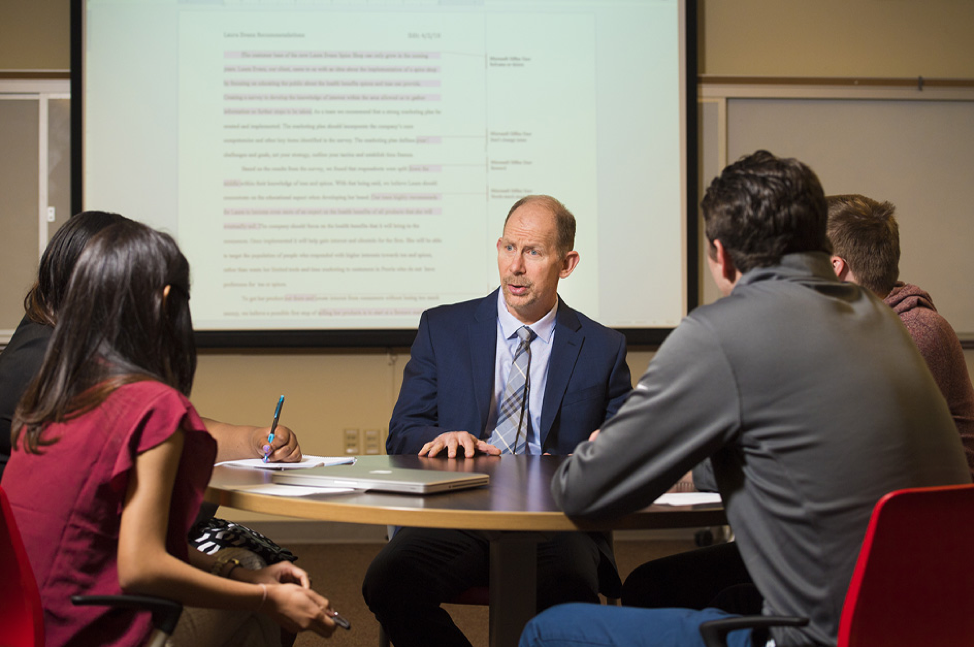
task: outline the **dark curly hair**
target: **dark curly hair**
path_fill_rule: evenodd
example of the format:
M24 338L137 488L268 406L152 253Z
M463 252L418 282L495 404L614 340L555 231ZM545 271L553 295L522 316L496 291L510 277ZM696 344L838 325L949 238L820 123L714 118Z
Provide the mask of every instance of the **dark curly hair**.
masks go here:
M778 264L784 255L797 252L820 251L829 252L831 248L826 234L827 216L826 198L818 178L810 168L798 160L777 157L765 150L760 150L726 167L708 188L701 204L707 237L711 244L719 239L738 270L743 273L755 267L765 267Z

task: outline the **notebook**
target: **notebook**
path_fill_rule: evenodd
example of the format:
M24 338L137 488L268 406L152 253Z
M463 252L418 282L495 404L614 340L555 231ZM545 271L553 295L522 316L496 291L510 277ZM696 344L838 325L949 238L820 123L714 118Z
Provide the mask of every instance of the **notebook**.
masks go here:
M403 468L390 465L378 465L363 460L351 465L333 465L276 473L272 475L272 482L283 484L326 487L337 487L417 494L425 494L470 488L488 484L489 476L483 473Z

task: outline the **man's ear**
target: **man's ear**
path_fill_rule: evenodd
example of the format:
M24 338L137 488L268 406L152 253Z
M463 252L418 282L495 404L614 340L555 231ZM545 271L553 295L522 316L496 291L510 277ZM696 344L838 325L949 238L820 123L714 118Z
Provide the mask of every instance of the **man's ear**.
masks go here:
M566 255L562 262L563 263L561 271L559 273L559 278L563 279L568 277L574 270L580 260L580 256L577 251L569 251Z
M842 281L847 281L850 270L848 263L845 260L838 256L833 255L830 259L831 264L837 278Z
M731 284L736 283L739 273L730 254L719 239L715 239L713 242L715 256L715 260L720 269L721 276Z

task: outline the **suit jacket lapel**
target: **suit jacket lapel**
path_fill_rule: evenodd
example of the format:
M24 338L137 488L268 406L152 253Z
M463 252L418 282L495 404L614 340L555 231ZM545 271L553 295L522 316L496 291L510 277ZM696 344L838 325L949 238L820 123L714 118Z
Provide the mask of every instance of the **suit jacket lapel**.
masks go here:
M582 346L585 334L580 332L580 323L574 310L559 298L559 306L556 318L556 330L550 358L544 401L542 409L540 439L542 448L560 408Z
M473 381L473 396L480 426L477 431L483 433L488 417L493 388L497 330L497 312L496 307L498 295L497 289L481 301L476 310L474 318L468 325L467 331Z

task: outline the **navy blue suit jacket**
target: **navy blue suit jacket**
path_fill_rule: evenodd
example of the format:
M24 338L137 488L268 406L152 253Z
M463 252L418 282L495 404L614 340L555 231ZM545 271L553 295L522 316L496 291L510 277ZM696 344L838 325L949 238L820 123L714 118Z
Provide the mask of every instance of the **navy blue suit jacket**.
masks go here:
M446 431L467 431L476 436L489 437L485 432L493 389L495 353L497 332L497 290L486 297L431 309L423 313L390 423L387 447L388 454L418 453L424 444ZM597 323L560 301L556 316L556 327L541 415L540 439L543 451L552 454L569 454L596 429L618 411L631 389L631 380L626 358L626 344L622 334Z
M486 297L431 309L423 313L390 423L387 447L388 454L418 453L424 444L446 431L466 431L478 437L490 437L486 428L494 385L498 290ZM554 455L569 454L596 429L617 412L631 391L630 371L626 362L626 343L623 335L592 320L559 301L541 417L540 439L543 451ZM610 533L588 533L603 556L599 565L600 591L609 597L618 597L621 586L615 563Z

